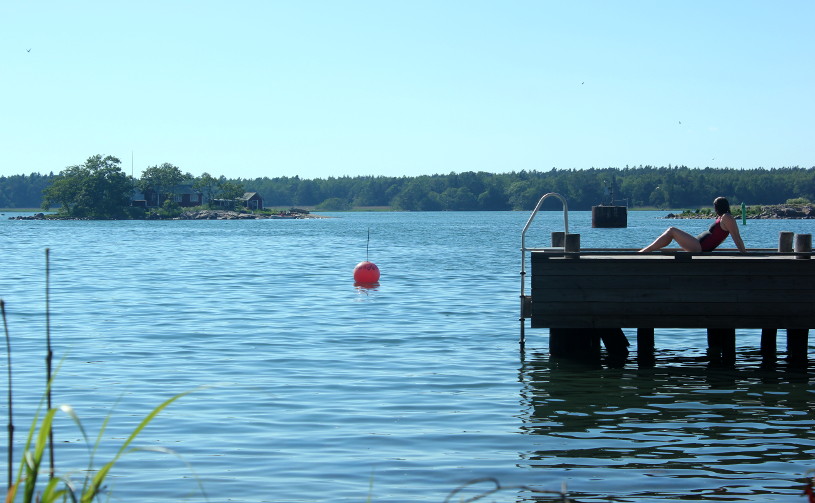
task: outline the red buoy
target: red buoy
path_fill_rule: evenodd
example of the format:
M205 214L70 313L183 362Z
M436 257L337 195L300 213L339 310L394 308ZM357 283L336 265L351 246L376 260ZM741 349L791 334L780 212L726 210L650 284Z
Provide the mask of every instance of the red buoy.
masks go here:
M363 261L356 265L353 272L354 280L358 283L364 284L377 283L380 277L380 272L378 267L374 263L367 261Z

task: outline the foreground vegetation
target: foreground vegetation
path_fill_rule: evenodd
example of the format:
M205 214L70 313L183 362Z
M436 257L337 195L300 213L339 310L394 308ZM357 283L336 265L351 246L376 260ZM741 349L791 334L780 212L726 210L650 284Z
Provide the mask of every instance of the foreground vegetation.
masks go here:
M105 491L105 481L116 464L124 455L141 449L132 446L135 439L160 412L177 400L191 392L180 393L166 400L147 414L121 445L111 460L96 468L95 456L99 448L108 420L104 421L95 442L91 444L77 413L70 405L52 406L51 393L53 379L50 325L46 323L46 357L45 392L28 432L17 472L14 476L14 430L11 339L8 327L4 300L0 298L0 311L6 343L8 383L8 440L7 461L8 465L6 503L14 503L20 496L23 503L47 503L68 501L86 503L101 499ZM88 447L89 455L88 465L82 482L78 484L66 474L60 474L56 469L52 426L59 411L65 413L74 421ZM46 307L48 304L49 265L48 260L49 252L46 248Z
M297 206L329 211L348 210L359 207L374 207L408 211L483 210L531 210L542 194L557 191L567 199L570 209L585 210L600 204L619 204L631 207L682 208L710 206L715 196L727 196L734 206L743 201L750 205L775 204L794 197L815 200L815 168L788 167L773 169L728 169L644 166L577 170L522 171L506 173L468 172L409 177L366 176L319 179L304 179L297 176L247 179L217 178L206 173L195 177L168 163L147 168L137 180L125 175L116 157L96 155L83 164L66 168L58 174L0 177L0 207L59 207L61 212L79 217L104 218L141 218L128 207L134 189L158 193L161 201L172 201L174 188L180 183L187 183L204 196L205 201L234 199L245 191L260 193L266 206L286 208Z

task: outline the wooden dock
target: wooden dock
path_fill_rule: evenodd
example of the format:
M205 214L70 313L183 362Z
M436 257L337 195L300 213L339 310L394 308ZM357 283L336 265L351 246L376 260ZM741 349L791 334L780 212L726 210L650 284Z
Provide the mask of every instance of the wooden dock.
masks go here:
M521 350L525 344L525 319L531 319L531 328L549 328L550 356L599 359L602 342L612 360L624 361L628 354L628 342L622 328L636 329L639 365L654 363L654 332L661 328L707 329L707 353L712 363L735 364L736 329L761 329L761 352L764 366L774 366L776 361L776 338L779 328L787 331L787 363L796 366L807 366L808 330L815 327L815 265L810 234L780 233L778 249L749 249L746 253L721 249L711 252L690 253L675 248L642 254L633 249L581 249L580 234L569 234L567 201L558 193L547 193L540 198L521 233ZM563 231L551 232L552 248L526 248L526 235L543 202L552 196L563 204ZM532 255L531 295L525 294L527 252Z
M531 320L531 328L550 328L550 353L568 356L572 353L599 353L600 339L611 352L627 345L621 328L637 329L638 354L643 361L653 357L655 330L662 328L695 328L708 330L708 351L712 358L731 364L735 359L735 330L742 328L762 329L762 353L768 365L775 361L776 332L780 329L787 330L787 357L790 362L806 364L808 330L815 327L815 260L810 259L812 253L779 252L775 250L755 249L743 254L733 250L699 253L670 250L641 254L633 250L607 249L584 249L567 253L564 248L531 250L531 296L522 295L522 345L524 317Z

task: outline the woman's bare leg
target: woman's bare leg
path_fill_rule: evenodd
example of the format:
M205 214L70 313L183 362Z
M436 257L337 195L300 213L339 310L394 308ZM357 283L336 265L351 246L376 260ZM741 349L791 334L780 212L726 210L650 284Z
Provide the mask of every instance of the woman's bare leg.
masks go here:
M675 227L670 227L652 243L646 247L640 250L640 252L648 252L661 249L668 245L675 240L679 246L686 251L697 252L701 252L701 243L692 235Z

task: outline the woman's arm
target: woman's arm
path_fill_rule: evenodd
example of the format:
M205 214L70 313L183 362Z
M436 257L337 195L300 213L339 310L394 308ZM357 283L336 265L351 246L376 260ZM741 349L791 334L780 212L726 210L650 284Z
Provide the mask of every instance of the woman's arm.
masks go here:
M740 234L737 222L731 214L728 213L722 216L720 224L724 230L728 231L733 240L740 252L745 253L746 249Z

